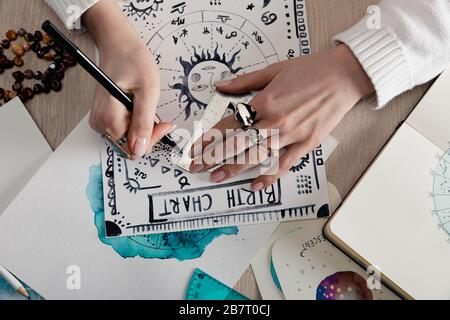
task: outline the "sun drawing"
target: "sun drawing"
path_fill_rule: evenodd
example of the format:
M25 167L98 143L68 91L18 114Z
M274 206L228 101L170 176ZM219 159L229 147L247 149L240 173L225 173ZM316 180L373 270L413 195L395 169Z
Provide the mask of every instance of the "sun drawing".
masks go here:
M218 44L213 52L202 50L201 54L193 47L194 52L189 62L180 57L178 59L184 70L184 75L179 77L181 82L168 86L172 89L179 90L178 101L184 105L184 109L186 120L190 117L192 110L192 106L196 105L199 111L204 110L208 104L210 100L215 88L214 84L218 81L222 80L238 73L243 68L234 66L240 54L240 50L231 55L228 60L225 53L220 54Z
M163 0L139 0L135 1L131 1L128 5L125 5L123 10L127 15L129 17L137 15L138 16L134 18L136 22L138 17L146 20L146 17L152 15L153 17L157 16L154 13L160 10L160 6L163 2Z

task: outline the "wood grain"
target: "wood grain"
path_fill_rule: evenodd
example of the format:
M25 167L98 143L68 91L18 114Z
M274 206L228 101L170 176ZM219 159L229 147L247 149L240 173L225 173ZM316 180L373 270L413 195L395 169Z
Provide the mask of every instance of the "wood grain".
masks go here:
M57 148L59 145L89 110L94 95L95 83L79 66L67 71L63 84L63 90L59 93L42 94L26 103L26 107L53 149ZM1 18L0 23L0 33L3 34L9 29L17 30L20 26L31 32L38 30L46 19L50 19L54 22L64 31L63 25L58 18L43 0L1 0L0 5ZM88 35L72 32L70 36L79 47L90 56L94 57L94 45ZM36 58L34 54L29 53L25 57L25 64L22 70L28 69L45 71L49 64ZM0 78L0 86L9 90L13 83L11 72L6 72ZM23 82L27 86L33 82Z
M427 89L425 85L403 95L393 101L381 111L373 111L368 104L363 102L356 106L332 134L341 142L338 148L327 163L327 173L330 181L335 184L343 197L348 193L397 127L408 115ZM39 96L27 103L27 108L53 149L58 146L89 110L93 97L96 83L79 67L68 71L63 82L64 88L62 92ZM378 2L369 0L307 0L307 9L312 47L314 52L323 52L333 45L331 40L333 36L351 26L363 16L368 6ZM43 21L50 18L62 28L62 24L42 0L1 0L0 5L0 32L23 27L30 31L39 29ZM251 268L249 268L236 285L237 290L253 299L261 299ZM94 56L94 46L88 34L71 33L71 37L83 51L92 57ZM29 67L34 70L45 69L45 63L27 55L25 69ZM11 86L13 82L11 74L5 74L0 77L0 86L4 88Z

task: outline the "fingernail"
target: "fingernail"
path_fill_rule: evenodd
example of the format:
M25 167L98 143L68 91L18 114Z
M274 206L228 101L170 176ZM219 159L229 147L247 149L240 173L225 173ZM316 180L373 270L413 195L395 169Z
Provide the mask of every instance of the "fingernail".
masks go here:
M173 131L177 129L178 125L176 124L172 124L171 128L168 130L166 134L172 133Z
M190 167L190 172L194 174L197 173L202 172L205 167L205 165L203 164L192 164Z
M214 84L218 87L221 87L228 86L232 84L232 81L230 80L222 80L217 82Z
M256 192L259 191L260 191L265 187L264 183L260 182L254 184L253 183L251 187L252 191Z
M197 158L201 156L203 153L203 149L202 147L197 145L198 146L194 146L193 151L193 158Z
M147 151L148 139L146 138L137 138L134 144L133 151L134 154L138 157L142 157Z
M221 171L217 171L211 174L211 178L212 182L217 183L223 181L226 177L226 173L224 171L220 170Z

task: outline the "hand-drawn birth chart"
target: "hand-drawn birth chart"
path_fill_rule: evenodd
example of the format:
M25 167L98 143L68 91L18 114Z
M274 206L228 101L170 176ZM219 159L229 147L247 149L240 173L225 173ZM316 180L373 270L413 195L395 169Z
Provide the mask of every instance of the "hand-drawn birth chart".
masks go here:
M445 234L446 239L449 240L450 238L450 148L440 159L438 164L436 168L433 172L434 176L433 183L433 192L432 194L435 206L433 213L437 219L438 224L440 228Z
M123 11L129 18L136 30L152 52L161 72L161 99L156 111L163 121L175 123L181 128L186 128L192 132L193 122L200 119L214 91L214 83L231 75L239 75L261 69L273 63L300 56L300 46L299 37L307 47L306 29L303 10L304 6L303 1L283 0L250 0L246 1L236 0L134 0L123 3Z

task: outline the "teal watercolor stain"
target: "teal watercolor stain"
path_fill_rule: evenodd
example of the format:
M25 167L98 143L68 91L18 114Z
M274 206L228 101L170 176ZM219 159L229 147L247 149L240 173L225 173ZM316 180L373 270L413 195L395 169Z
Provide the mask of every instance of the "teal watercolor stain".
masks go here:
M282 290L280 282L275 269L273 262L273 261L271 258L270 265L270 270L272 278L277 288L282 292Z
M130 258L139 257L147 259L176 259L180 261L195 259L201 257L208 245L215 239L223 235L236 235L240 230L236 227L231 227L202 230L180 232L150 235L113 238L106 238L104 222L104 212L103 191L102 172L101 165L95 165L90 167L89 172L89 182L86 188L86 195L89 201L94 214L94 223L97 229L99 238L101 242L112 247L122 258Z

